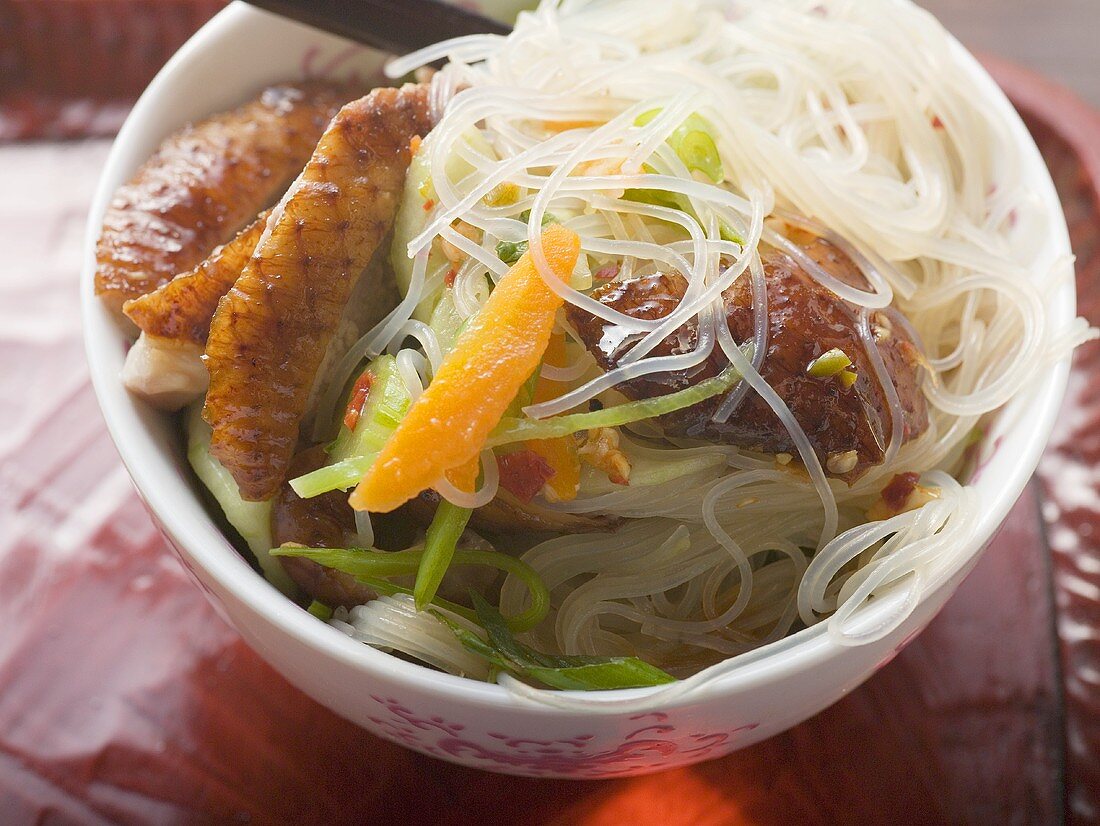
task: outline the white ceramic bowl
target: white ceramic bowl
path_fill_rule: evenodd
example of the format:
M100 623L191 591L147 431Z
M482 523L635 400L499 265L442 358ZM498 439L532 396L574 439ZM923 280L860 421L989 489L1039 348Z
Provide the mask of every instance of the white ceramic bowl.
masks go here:
M988 438L991 448L977 486L984 504L977 538L957 570L930 584L915 611L885 639L861 646L839 645L818 625L743 657L727 675L670 701L644 704L648 689L602 693L583 711L563 711L516 699L501 687L437 673L372 649L317 621L268 585L232 547L206 511L187 470L175 421L129 397L119 379L128 338L93 294L94 245L108 199L164 137L188 121L236 105L267 83L318 73L370 75L378 69L378 56L341 40L237 3L224 10L178 52L141 97L118 137L103 174L90 217L82 285L86 342L94 384L111 433L148 509L210 600L256 651L296 686L334 711L378 735L426 753L479 768L532 776L605 777L648 772L716 757L783 731L827 707L883 666L934 617L973 565L1028 481L1048 437L1067 382L1068 363L1048 371L1029 396L1017 399ZM975 60L966 54L964 63L994 105L1008 116L1027 165L1026 174L1050 216L1046 260L1069 251L1068 233L1054 187L1033 142L1005 97ZM1068 323L1076 313L1073 286L1069 282L1048 299L1054 329Z

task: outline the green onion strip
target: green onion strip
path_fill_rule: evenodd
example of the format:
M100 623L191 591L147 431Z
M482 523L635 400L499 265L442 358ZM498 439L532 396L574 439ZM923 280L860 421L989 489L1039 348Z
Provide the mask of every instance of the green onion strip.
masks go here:
M345 549L311 548L288 545L270 550L273 556L297 557L310 559L325 567L348 573L361 582L386 595L398 593L412 594L414 590L388 581L390 577L413 576L418 573L425 552L422 547L390 552L373 549ZM453 554L451 566L476 565L492 567L519 578L528 589L530 604L526 610L507 619L509 628L518 633L529 630L538 624L549 612L550 600L548 589L534 569L519 559L503 553L474 549L456 549ZM474 619L474 614L467 609L436 597L432 602L469 619Z
M595 411L563 415L540 420L510 417L503 418L488 439L487 446L491 447L534 439L551 439L594 428L618 426L671 413L699 403L729 390L742 378L741 373L731 364L719 375L677 392L653 398L629 402ZM744 345L748 359L752 358L752 343Z

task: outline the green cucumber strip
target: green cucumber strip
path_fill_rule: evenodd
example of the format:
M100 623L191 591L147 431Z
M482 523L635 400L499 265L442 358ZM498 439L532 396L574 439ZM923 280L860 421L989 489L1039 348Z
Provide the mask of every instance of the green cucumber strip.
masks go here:
M387 353L371 361L363 372L372 375L370 392L353 430L341 424L339 435L329 448L330 464L289 481L297 496L309 498L334 490L347 490L357 484L374 462L383 447L412 404L407 389L398 371L395 358Z

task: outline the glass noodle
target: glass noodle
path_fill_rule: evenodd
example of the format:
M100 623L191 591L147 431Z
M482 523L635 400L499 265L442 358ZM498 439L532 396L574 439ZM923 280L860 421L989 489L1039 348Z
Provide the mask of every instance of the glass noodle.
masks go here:
M717 412L728 420L751 393L762 397L791 433L801 465L727 446L653 439L644 426L627 426L620 445L634 467L629 487L585 467L577 499L542 506L564 514L612 514L626 521L613 533L567 534L537 542L521 555L551 590L551 615L523 639L549 653L638 656L681 677L709 680L725 666L714 665L823 620L840 640L853 644L888 633L915 603L923 587L964 553L982 504L974 490L957 481L975 426L1091 333L1081 323L1052 337L1041 297L1064 277L1070 262L1036 259L1045 218L1021 179L1022 162L1010 130L960 65L951 39L929 15L899 0L549 0L520 18L511 37L466 37L396 60L388 68L393 78L444 57L451 61L431 80L439 123L420 148L432 193L416 231L397 239L397 253L413 259L412 280L402 304L350 353L332 384L343 387L364 355L390 349L413 396L420 393L444 354L415 309L439 294L447 268L436 263L447 244L462 256L452 271L455 310L462 319L474 315L504 270L496 245L526 241L537 266L548 271L539 240L543 219L562 222L580 234L585 255L572 283L546 281L566 302L619 326L634 344L617 368L604 375L570 335L567 366L543 367L545 377L573 383L570 393L524 408L533 419L556 415L601 396L627 379L691 367L721 351L745 378ZM794 416L759 374L769 335L760 245L783 249L815 279L861 309L859 335L889 402L893 434L885 462L849 485L827 477ZM900 443L901 405L874 341L875 311L893 302L925 349L931 427L921 439ZM439 627L397 598L341 621L361 638L420 657L450 671L473 674L477 668ZM633 319L590 298L591 273L610 264L620 278L676 269L688 283L685 299L665 320ZM787 238L790 226L823 234L850 254L866 275L866 290L839 283ZM688 169L668 140L689 115L704 120L721 159L721 183ZM880 522L868 522L867 511L898 472L916 472L935 496L926 505ZM726 327L721 293L740 279L749 279L755 304L753 346L744 352ZM491 451L485 451L480 490L466 495L441 481L439 491L458 505L482 505L496 490L498 475ZM690 319L699 331L693 351L654 357L654 346ZM896 598L897 612L868 631L857 620L869 598ZM501 612L516 615L527 599L524 584L510 575L501 586Z

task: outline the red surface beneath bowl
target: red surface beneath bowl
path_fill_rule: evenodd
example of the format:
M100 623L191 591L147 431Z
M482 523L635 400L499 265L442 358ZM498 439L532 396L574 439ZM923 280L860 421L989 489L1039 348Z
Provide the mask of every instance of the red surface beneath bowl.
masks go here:
M1097 817L1100 691L1097 665L1099 488L1094 471L1100 454L1100 346L1080 353L1063 423L1041 471L974 572L935 622L879 674L840 703L784 735L712 763L647 777L601 782L531 780L493 775L438 762L374 738L304 697L255 656L216 616L155 532L108 441L86 375L78 331L76 282L83 217L107 147L95 144L0 148L0 224L7 230L0 254L0 670L0 820L4 822L355 821L692 824L755 822L1054 822ZM1066 202L1078 258L1082 313L1100 323L1099 117L1062 91L1000 65L998 74L1028 116Z

